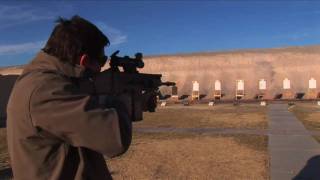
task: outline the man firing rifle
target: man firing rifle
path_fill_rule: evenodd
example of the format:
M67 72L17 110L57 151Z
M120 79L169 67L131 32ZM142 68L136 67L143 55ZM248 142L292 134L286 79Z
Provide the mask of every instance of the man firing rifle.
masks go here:
M146 106L152 111L155 107L154 94L160 85L160 76L146 75L135 72L129 72L133 67L124 68L126 72L115 71L116 67L121 66L121 62L103 73L99 73L107 58L104 53L104 47L109 45L109 40L97 27L88 21L78 16L74 16L70 20L61 18L57 20L57 23L45 46L25 68L23 72L14 85L7 107L7 127L8 147L14 179L100 179L113 179L107 169L103 155L111 158L125 153L130 146L132 135L132 120L142 119L142 112ZM106 97L101 101L100 95ZM119 81L126 77L126 81Z

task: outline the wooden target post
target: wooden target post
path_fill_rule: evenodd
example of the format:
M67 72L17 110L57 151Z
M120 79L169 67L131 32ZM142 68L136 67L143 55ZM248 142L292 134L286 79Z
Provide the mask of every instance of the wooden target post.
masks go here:
M193 84L192 89L191 100L199 100L200 98L199 87L199 83L196 81L192 81L192 86Z
M264 79L260 79L258 84L259 88L259 93L258 91L257 98L260 99L264 99L266 94L267 84L266 80Z
M176 86L172 86L171 89L171 99L174 101L178 101L178 87Z
M222 95L221 90L221 81L220 80L216 80L214 84L214 99L221 99Z
M319 98L316 96L318 96L317 87L317 83L315 79L313 78L312 77L309 81L309 86L306 98L309 99L315 99Z
M236 83L236 98L237 100L241 99L245 96L244 85L244 80L237 80Z
M283 81L283 94L282 99L292 99L294 95L291 90L291 81L287 78L286 77Z

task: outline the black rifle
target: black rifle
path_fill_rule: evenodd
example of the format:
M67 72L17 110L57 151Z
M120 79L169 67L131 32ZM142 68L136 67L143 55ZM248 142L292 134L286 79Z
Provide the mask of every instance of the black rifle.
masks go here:
M104 71L100 73L94 78L95 88L95 93L99 95L120 95L126 93L130 94L131 98L132 121L138 121L143 119L143 112L145 111L154 112L157 104L157 96L160 94L159 87L164 85L167 86L173 86L176 84L173 82L162 82L161 80L162 74L146 74L138 72L137 68L144 68L144 63L142 59L142 53L136 53L135 58L131 58L128 56L120 57L116 55L120 52L117 51L111 55L110 65L110 69ZM121 72L120 67L122 67L122 71Z

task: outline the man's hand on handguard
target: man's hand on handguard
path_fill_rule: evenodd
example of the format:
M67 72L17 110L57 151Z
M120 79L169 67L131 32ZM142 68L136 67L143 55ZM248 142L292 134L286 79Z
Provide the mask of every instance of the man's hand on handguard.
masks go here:
M131 97L129 94L125 93L115 96L111 96L107 95L103 96L100 96L100 103L104 105L107 108L114 108L118 111L117 112L122 114L124 113L128 115L128 117L131 117L132 115L131 101Z
M127 149L128 149L131 143L132 137L132 122L131 118L132 114L131 105L131 98L127 93L126 95L125 93L117 96L106 96L100 97L101 99L100 100L106 108L114 108L117 112L117 116L118 114L120 128L122 144L125 149L124 153Z

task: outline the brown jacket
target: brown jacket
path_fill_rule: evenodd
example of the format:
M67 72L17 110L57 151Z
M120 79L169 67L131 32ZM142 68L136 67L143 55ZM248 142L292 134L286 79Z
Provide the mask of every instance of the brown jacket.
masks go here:
M106 179L112 179L102 154L112 158L125 152L130 144L131 140L131 123L125 111L118 110L122 108L113 108L112 104L107 106L99 104L98 97L80 92L77 80L83 76L84 69L79 66L73 66L67 63L63 63L56 58L41 51L30 64L25 67L24 71L15 84L10 97L7 108L7 125L8 145L14 179L26 179L31 180L42 179L95 179L99 180Z

